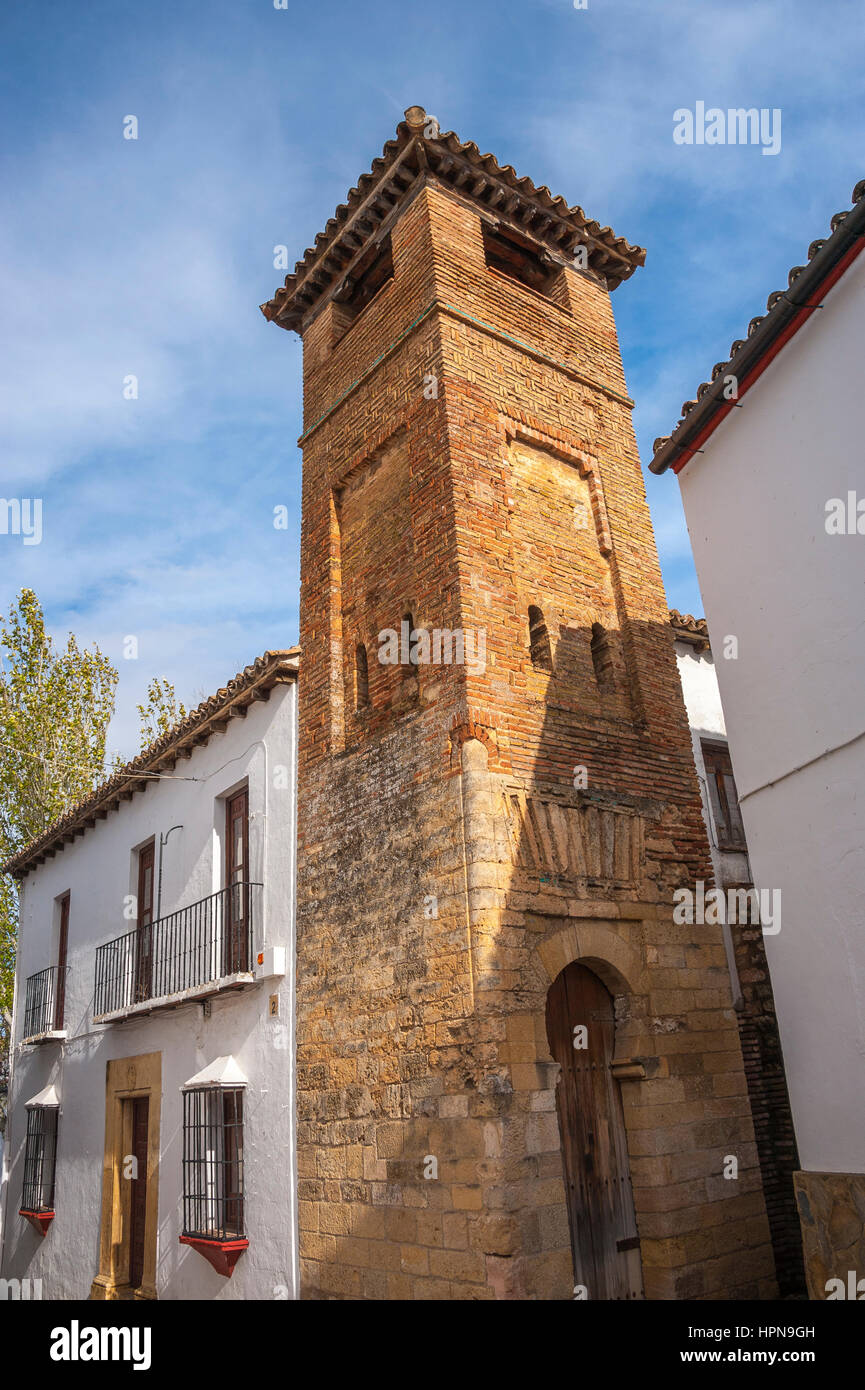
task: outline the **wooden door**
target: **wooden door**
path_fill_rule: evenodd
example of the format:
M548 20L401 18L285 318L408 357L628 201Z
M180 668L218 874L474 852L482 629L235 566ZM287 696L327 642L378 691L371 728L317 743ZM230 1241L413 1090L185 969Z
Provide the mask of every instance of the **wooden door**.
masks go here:
M60 901L60 921L59 936L54 1028L59 1031L64 1028L65 1006L65 987L67 963L69 914L70 899L68 894Z
M143 1280L145 1244L147 1182L147 1162L149 1107L149 1097L140 1097L132 1100L132 1154L135 1160L131 1182L129 1240L129 1283L134 1288L139 1288Z
M228 974L249 970L249 922L248 821L248 790L244 789L226 801L226 884L227 894L225 932L225 957L223 974Z
M151 997L153 965L153 891L155 847L152 843L138 852L138 876L136 960L136 978L135 999L138 1003Z
M558 977L549 990L547 1002L547 1032L552 1056L562 1065L556 1095L576 1285L586 1286L588 1299L618 1300L642 1298L642 1280L624 1120L619 1084L611 1072L615 1040L614 1001L602 981L587 968L573 962Z

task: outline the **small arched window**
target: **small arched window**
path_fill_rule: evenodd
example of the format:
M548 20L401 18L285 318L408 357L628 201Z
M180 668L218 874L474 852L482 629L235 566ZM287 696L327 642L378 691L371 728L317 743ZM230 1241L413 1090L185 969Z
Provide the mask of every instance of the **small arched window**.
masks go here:
M591 652L596 682L600 690L608 690L614 686L614 675L609 635L602 625L595 622L592 626Z
M363 644L357 644L355 658L355 706L357 710L363 709L369 705L369 690L368 661L366 649Z
M416 675L416 663L411 661L412 647L412 635L415 630L412 612L408 611L403 614L400 647L400 660L403 665L403 677Z
M537 669L552 672L552 656L550 640L543 614L539 607L531 605L528 610L530 654L533 667Z

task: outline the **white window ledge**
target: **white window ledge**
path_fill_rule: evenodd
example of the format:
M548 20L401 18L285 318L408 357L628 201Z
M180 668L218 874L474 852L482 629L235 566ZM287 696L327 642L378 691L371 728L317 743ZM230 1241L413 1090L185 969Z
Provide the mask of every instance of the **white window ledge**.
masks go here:
M26 1037L21 1040L22 1045L36 1045L53 1042L61 1042L66 1040L68 1035L67 1030L46 1030L46 1031Z

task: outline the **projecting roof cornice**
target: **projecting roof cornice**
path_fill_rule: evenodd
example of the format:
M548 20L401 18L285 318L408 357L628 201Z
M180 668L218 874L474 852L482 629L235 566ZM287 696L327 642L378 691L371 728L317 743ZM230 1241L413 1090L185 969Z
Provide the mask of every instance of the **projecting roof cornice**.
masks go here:
M693 399L682 404L681 417L671 435L655 439L650 472L661 474L671 467L677 474L703 445L726 415L741 403L741 398L814 311L822 308L821 300L865 247L865 178L853 188L851 209L837 211L830 221L830 237L813 241L808 249L806 265L793 266L788 275L788 289L773 291L768 297L766 314L756 316L749 322L746 338L733 341L728 360L714 364L710 380L700 383Z
M699 653L710 646L707 624L705 618L696 618L689 614L683 614L677 610L670 610L669 615L674 634L675 640L689 644Z
M611 228L587 218L584 212L526 177L519 178L511 166L500 166L492 154L481 154L474 142L462 142L454 132L441 133L436 123L421 107L411 107L367 175L363 174L336 212L270 301L260 306L266 318L289 330L301 331L304 319L317 304L362 271L383 230L392 223L395 211L409 201L421 184L428 182L447 188L562 259L572 259L580 246L585 246L587 266L602 276L611 291L645 262L645 250L615 235Z
M301 649L296 648L266 652L136 757L121 768L88 797L2 865L2 870L19 879L105 818L107 814L162 775L171 773L178 760L189 758L195 748L209 741L212 735L223 731L232 719L245 716L255 702L267 699L274 686L296 681Z

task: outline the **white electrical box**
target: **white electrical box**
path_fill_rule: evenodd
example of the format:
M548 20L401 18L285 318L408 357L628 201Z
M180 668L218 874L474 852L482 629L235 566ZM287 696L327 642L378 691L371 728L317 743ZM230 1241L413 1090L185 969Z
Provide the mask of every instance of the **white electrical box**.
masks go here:
M255 976L259 979L282 977L286 974L286 947L270 947L258 953L256 959Z

